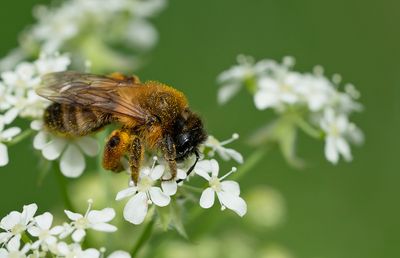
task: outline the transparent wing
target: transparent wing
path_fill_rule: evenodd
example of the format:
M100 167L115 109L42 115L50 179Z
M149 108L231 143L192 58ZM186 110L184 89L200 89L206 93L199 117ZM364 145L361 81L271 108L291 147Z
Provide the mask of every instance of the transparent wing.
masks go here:
M135 83L127 77L127 79L119 79L70 71L46 74L42 78L42 85L36 90L37 94L54 102L62 104L79 105L86 107L92 107L106 112L122 114L140 120L145 120L149 114L137 105L137 101L133 101L134 97L137 96L137 93L143 85Z

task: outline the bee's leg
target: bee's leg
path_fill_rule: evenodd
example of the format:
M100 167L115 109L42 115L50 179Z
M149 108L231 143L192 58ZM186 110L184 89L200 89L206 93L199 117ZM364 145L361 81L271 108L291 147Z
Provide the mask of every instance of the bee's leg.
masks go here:
M123 156L129 149L131 141L131 136L126 132L122 130L114 130L109 137L106 144L104 148L103 161L103 166L106 170L110 170L114 172L120 172L124 170L123 166L121 163L121 159Z
M162 147L162 151L164 155L164 158L168 164L170 170L171 176L172 177L163 181L167 181L175 179L177 172L176 157L176 153L175 144L174 144L172 139L171 136L167 135L164 139Z
M131 171L131 179L135 182L133 183L137 184L139 177L139 169L144 157L144 149L142 145L141 141L138 136L133 136L131 142L130 147L128 152L129 158L129 163Z
M140 82L140 81L139 77L135 75L129 76L127 76L119 72L115 72L110 74L109 73L108 77L111 78L122 81L130 81L132 83L139 84Z

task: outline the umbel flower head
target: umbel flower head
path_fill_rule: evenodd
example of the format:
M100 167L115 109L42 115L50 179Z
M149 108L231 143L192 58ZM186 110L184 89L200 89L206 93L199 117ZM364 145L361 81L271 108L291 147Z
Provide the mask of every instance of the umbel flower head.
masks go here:
M356 100L361 96L352 84L345 84L345 91L340 91L341 76L335 74L331 80L324 76L322 67L317 66L312 73L302 73L293 71L294 59L286 56L281 64L273 60L265 59L255 63L254 58L239 56L239 64L221 73L217 80L221 84L220 95L229 96L229 98L225 98L219 103L224 103L237 93L237 87L246 87L253 96L255 107L260 110L273 110L277 115L277 119L266 127L258 131L252 138L252 142L259 144L269 140L277 141L280 145L284 155L290 163L297 165L301 164L295 155L295 143L297 129L301 129L307 134L317 139L326 138L325 155L327 160L335 164L339 161L339 152L348 162L352 159L350 148L347 142L356 139L356 143L361 143L363 138L362 133L353 123L348 122L350 115L354 112L362 110L362 105Z

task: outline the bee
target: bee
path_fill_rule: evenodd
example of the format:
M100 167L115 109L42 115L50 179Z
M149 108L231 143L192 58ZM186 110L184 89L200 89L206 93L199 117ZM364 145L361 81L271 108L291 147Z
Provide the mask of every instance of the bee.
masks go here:
M141 83L137 76L128 76L118 73L114 73L108 76L102 76L71 71L49 73L42 78L42 85L36 90L37 94L53 102L44 112L44 124L46 129L53 133L67 137L79 137L95 133L111 124L117 124L118 128L110 134L105 144L102 164L105 169L120 173L123 169L121 158L127 155L133 182L138 182L140 168L144 158L145 150L160 152L167 163L171 173L170 181L176 177L177 169L177 162L182 162L191 155L196 154L196 160L187 173L191 172L199 158L198 147L207 137L201 118L189 108L187 99L183 93L171 87L156 81L149 81Z

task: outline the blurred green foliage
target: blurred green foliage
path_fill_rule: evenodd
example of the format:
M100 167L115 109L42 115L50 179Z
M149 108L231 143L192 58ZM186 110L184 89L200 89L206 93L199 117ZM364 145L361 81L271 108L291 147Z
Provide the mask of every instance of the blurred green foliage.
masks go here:
M333 166L326 161L323 154L323 143L299 135L298 152L307 162L306 168L299 171L288 166L278 150L273 149L254 170L240 181L244 196L257 186L268 185L279 191L285 201L286 211L284 222L275 228L255 228L234 215L222 214L217 207L187 224L187 232L195 246L207 241L221 249L229 249L241 244L244 248L256 246L266 252L259 257L271 257L268 247L277 243L285 248L276 252L287 253L286 249L296 258L354 258L399 257L400 206L398 200L400 193L399 139L400 101L400 50L399 16L400 2L387 0L379 1L343 0L329 1L307 0L296 1L248 0L195 1L171 0L168 9L154 21L160 33L160 42L143 69L135 71L143 80L154 79L170 84L186 93L194 109L200 112L206 121L209 132L219 138L226 138L236 131L243 137L232 145L247 157L253 150L245 144L246 138L257 128L271 120L273 113L256 111L250 97L243 92L225 106L217 106L215 76L235 62L236 55L241 53L263 58L281 59L284 55L293 55L297 60L296 70L309 71L315 64L322 64L328 74L341 73L345 82L353 82L362 94L361 102L365 105L365 111L353 118L367 136L365 146L353 149L354 161ZM41 211L54 208L61 210L62 200L55 176L50 172L41 184L37 185L39 157L28 140L10 149L10 165L0 169L1 193L0 217L31 202L37 202ZM16 46L18 33L33 21L31 10L33 5L50 1L5 1L0 11L1 57ZM151 254L163 249L167 242L188 244L173 231L155 237L151 241L155 248ZM69 180L71 185L78 184L79 180ZM186 248L175 244L176 248Z

